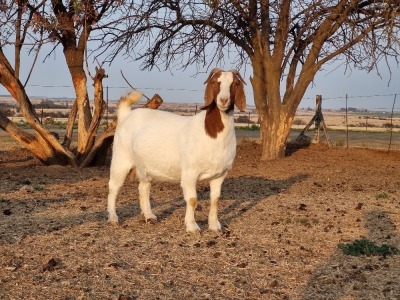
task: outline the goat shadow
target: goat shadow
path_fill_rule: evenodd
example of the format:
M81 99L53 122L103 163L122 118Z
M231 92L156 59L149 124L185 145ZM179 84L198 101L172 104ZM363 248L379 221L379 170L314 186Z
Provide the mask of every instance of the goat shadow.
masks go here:
M90 205L86 206L81 205L78 213L68 214L60 218L60 215L51 213L59 209L68 212L78 207L70 207L68 198L52 198L50 199L29 199L25 200L5 199L0 199L0 245L4 245L16 243L28 236L40 235L47 234L69 228L72 228L88 222L97 222L102 223L105 219L106 214L103 211L99 212L98 211L90 212Z
M28 236L45 234L70 228L89 222L98 222L98 226L103 227L107 219L105 210L99 211L99 204L90 201L84 205L76 203L71 207L68 198L59 197L48 199L29 199L16 201L12 199L0 199L0 214L2 213L0 220L0 244L13 244ZM226 179L223 185L220 203L219 216L220 221L224 227L228 226L233 220L239 218L246 212L250 210L256 205L270 196L281 193L289 188L295 183L307 177L307 175L299 175L283 180L270 180L262 177L246 176ZM166 185L158 184L154 189L162 187L164 191L169 188L173 189L173 194L181 196L173 197L168 201L161 200L153 201L153 207L160 221L166 219L177 210L182 209L182 219L184 215L184 209L186 205L179 185ZM117 209L121 222L141 215L138 201L128 201ZM198 190L199 205L204 207L202 219L197 220L200 225L206 224L206 211L209 207L209 188L207 182L200 182ZM44 213L59 207L63 209L68 208L72 210L81 210L76 212L60 218L58 214ZM133 186L127 187L126 191L137 187L137 183Z
M330 259L319 266L315 269L300 299L305 300L311 299L316 300L321 299L340 299L349 297L353 299L400 299L400 278L399 274L400 266L400 260L398 256L388 257L349 256L342 253L342 250L337 249ZM400 247L400 236L396 231L396 227L386 212L377 210L366 212L364 216L365 228L368 230L367 239L372 241L379 245L383 244L387 244Z
M218 212L219 219L223 227L227 226L235 219L239 218L246 212L250 210L260 202L273 195L278 194L288 189L297 182L305 179L309 175L302 174L283 180L270 180L264 177L250 176L243 176L231 178L227 178L223 183ZM167 201L152 201L152 207L159 221L165 220L173 214L176 210L185 208L186 204L182 195ZM207 182L199 182L197 192L200 210L205 212L209 207L210 190ZM140 211L139 205L136 201L124 205L118 209L118 214L122 222L134 216ZM196 218L196 221L201 225L206 222Z

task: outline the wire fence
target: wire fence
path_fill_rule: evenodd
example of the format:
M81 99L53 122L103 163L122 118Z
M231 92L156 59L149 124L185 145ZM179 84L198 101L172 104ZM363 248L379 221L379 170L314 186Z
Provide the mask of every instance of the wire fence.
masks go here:
M400 150L400 95L396 94L390 95L382 95L360 96L351 97L347 95L343 97L329 98L324 98L321 105L329 107L336 106L340 100L342 105L335 109L323 109L318 113L318 104L315 109L305 109L297 111L292 133L291 138L298 136L298 130L303 129L308 125L312 125L308 131L307 136L315 141L324 140L335 146L346 147L357 147L377 149L396 150ZM320 113L323 120L315 121L310 124L312 118L318 114Z
M357 147L393 150L400 150L400 94L378 94L374 95L355 96L347 95L337 97L322 96L322 114L324 123L326 127L326 135L321 126L316 126L314 121L304 135L313 141L318 136L321 142L325 140L334 146L345 147ZM289 140L296 140L300 133L309 123L318 111L313 105L314 99L311 97L305 97L302 102L296 114ZM238 130L238 136L249 136L258 137L261 133L256 129L259 125L257 112L254 106L250 106L246 113L237 113L235 116L238 127L252 130ZM190 115L197 113L197 105L193 103L170 104L165 102L159 109L174 111L181 114ZM104 95L107 103L107 110L102 120L106 123L115 116L116 102L108 99L108 91ZM71 107L73 99L60 100L55 98L54 101L62 101L67 109ZM42 106L37 112L44 121L44 110ZM199 93L198 89L191 92ZM309 103L308 107L303 103ZM47 101L52 99L48 97Z

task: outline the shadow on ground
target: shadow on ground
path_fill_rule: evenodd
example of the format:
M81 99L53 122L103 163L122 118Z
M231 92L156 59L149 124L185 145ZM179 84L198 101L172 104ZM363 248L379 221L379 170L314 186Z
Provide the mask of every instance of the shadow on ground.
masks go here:
M342 299L342 297L352 297L347 299L400 299L400 255L384 257L380 256L363 256L357 257L343 254L342 250L338 249L327 262L317 268L312 275L304 292L302 298L303 300L316 299ZM388 244L400 247L400 237L396 230L395 226L386 212L380 211L370 211L364 215L365 226L368 231L367 239L379 245L384 244Z
M295 183L305 179L308 175L297 175L284 180L270 180L263 177L247 176L243 176L235 178L227 178L223 183L218 212L219 218L223 226L228 226L233 220L241 217L246 212L250 210L261 201L273 195L278 194L290 188ZM175 197L171 200L156 202L152 201L152 207L155 211L159 206L163 207L162 211L157 213L158 221L165 220L177 210L186 207L182 193L179 187L179 197ZM135 200L121 207L117 208L117 213L122 223L140 212L138 201ZM203 182L198 189L199 210L208 210L209 206L210 188ZM136 185L131 188L138 188Z
M102 222L106 225L107 216L106 209L106 195L104 195L104 202L99 203L90 201L81 202L78 195L71 198L63 197L46 199L34 198L35 194L31 198L24 200L0 199L0 212L2 216L0 223L0 244L14 243L28 236L46 234L51 232L74 227L89 222ZM299 175L283 180L270 180L262 177L244 176L226 179L223 185L219 209L219 219L224 227L228 226L234 220L240 218L244 213L253 209L257 204L271 196L282 192L290 188L293 184L306 178L306 175ZM185 204L179 184L173 186L175 196L171 200L163 201L152 201L153 209L157 211L158 220L162 221L167 219L178 210L181 209L182 219L184 218L184 210ZM141 215L138 198L128 196L119 206L117 200L117 211L121 224L128 220ZM202 183L198 190L199 204L203 208L203 214L207 216L209 207L209 189L206 183ZM128 189L137 189L137 183L128 187ZM157 196L164 196L163 192Z
M87 222L101 221L105 220L105 213L101 212L89 212L87 205L83 202L79 209L80 213L76 214L77 207L73 205L69 205L67 198L58 198L56 199L48 199L10 200L0 199L0 212L1 216L0 225L0 244L8 244L17 242L28 236L46 234L68 228L74 227Z

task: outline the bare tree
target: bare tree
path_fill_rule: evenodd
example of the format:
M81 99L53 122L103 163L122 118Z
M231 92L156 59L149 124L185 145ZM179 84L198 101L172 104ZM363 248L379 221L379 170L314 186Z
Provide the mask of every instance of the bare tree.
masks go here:
M69 164L78 167L85 159L91 151L95 143L95 138L105 107L103 99L102 80L107 76L102 68L96 68L96 73L92 78L95 87L93 115L92 115L87 89L87 74L90 70L85 70L85 60L87 56L89 37L94 30L104 32L110 28L115 21L116 11L123 2L106 0L98 1L79 1L45 0L37 1L19 0L17 1L2 1L0 13L1 19L0 28L1 33L0 56L0 82L17 101L26 120L34 130L35 134L28 133L15 126L5 115L0 112L0 127L21 144L30 150L43 164ZM63 144L61 144L47 128L39 122L38 117L26 92L25 85L21 83L20 72L20 55L22 47L26 47L33 53L38 53L41 47L45 43L53 44L52 53L58 45L62 47L66 63L70 73L76 97L70 116ZM76 117L78 125L78 139L76 148L71 149L71 138ZM4 53L2 48L14 46L15 52L14 67ZM96 157L91 152L91 157ZM107 21L101 23L102 19Z
M120 31L106 46L114 47L110 59L121 51L143 60L143 68L151 68L162 65L167 69L178 66L185 68L194 63L199 67L209 67L215 64L232 63L239 68L250 64L252 68L251 82L253 89L255 102L261 124L262 141L263 145L262 159L273 159L285 155L286 143L297 108L305 92L319 70L325 65L340 60L349 66L370 70L376 67L379 62L393 56L396 60L399 56L399 23L400 5L398 0L339 0L335 1L319 0L304 1L300 0L257 0L244 1L204 0L200 1L184 0L153 1L142 1L138 13L127 22L128 28ZM139 54L130 51L138 45L145 45L144 51Z

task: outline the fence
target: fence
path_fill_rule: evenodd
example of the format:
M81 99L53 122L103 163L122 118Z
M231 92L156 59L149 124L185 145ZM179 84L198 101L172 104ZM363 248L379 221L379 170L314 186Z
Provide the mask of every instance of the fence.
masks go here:
M322 109L322 114L327 130L327 135L331 144L335 146L344 147L360 147L393 150L400 150L400 94L384 95L351 96L345 95L342 97L321 97ZM294 122L290 136L290 140L296 139L304 128L316 114L318 109L311 107L304 107L297 110ZM246 129L255 129L258 121L258 117L254 107L250 106L246 113L237 113L235 117L240 124L237 125ZM171 104L165 103L159 108L165 110L176 111L177 113L189 115L195 113L197 108L196 104ZM112 118L115 112L116 105L116 101L108 101L108 93L106 93L106 98L108 106L104 119ZM311 139L322 132L315 129L315 121L304 134ZM256 130L238 130L238 136L251 136L258 137L260 133ZM69 108L72 104L72 99L62 101ZM43 120L43 108L38 110L38 114ZM309 98L305 98L310 103L315 100ZM321 134L321 138L324 138L324 134Z
M374 99L386 97L385 101L380 102L380 108L365 108L365 97L353 97L345 96L343 99L343 107L336 109L321 109L322 96L318 95L316 99L316 110L307 109L298 111L294 124L293 129L297 130L310 124L312 118L317 117L314 121L313 127L308 136L312 135L314 139L318 139L320 133L325 134L324 128L326 131L326 139L334 146L371 148L393 150L400 150L400 107L398 95L383 95L367 96L372 104ZM322 102L329 107L331 101L337 101L338 98L327 98ZM308 123L304 123L308 116L309 120ZM318 116L323 119L318 120ZM292 135L296 134L295 130Z

